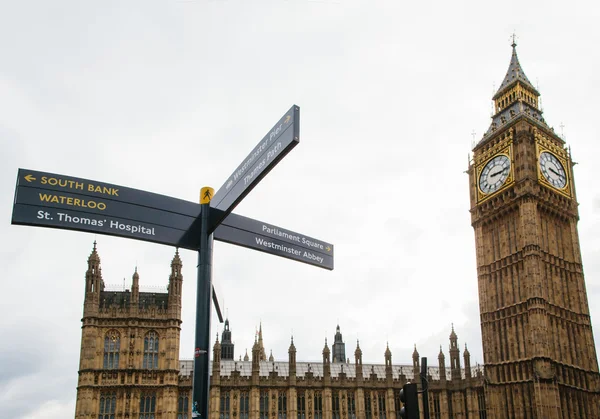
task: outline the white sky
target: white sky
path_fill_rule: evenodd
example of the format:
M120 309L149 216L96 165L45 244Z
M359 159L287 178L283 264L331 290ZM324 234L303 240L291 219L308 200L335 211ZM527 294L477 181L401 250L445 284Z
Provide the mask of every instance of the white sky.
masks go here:
M166 285L174 248L131 240L67 231L9 225L18 167L75 176L155 192L196 202L202 185L218 188L292 103L301 107L300 143L234 211L238 213L336 244L333 272L222 243L215 243L213 278L220 286L231 324L237 357L253 344L255 329L262 319L265 344L277 360L286 360L291 332L301 360L320 361L325 337L331 342L339 321L351 360L358 337L365 362L381 363L388 340L394 363L409 363L414 343L435 367L440 344L448 357L448 336L453 321L462 351L467 342L474 364L482 362L473 233L470 225L467 162L474 136L478 140L490 124L491 98L511 62L510 34L517 32L519 59L530 81L539 84L546 121L565 137L574 155L580 215L579 228L589 300L597 347L600 336L600 196L596 166L600 150L597 116L600 91L599 6L593 2L500 2L462 1L407 2L376 0L192 0L188 1L90 2L0 1L0 5L0 249L2 292L0 319L0 418L68 418L74 414L86 261L96 238L106 284L129 284L136 264L143 285ZM196 253L182 250L184 287L181 358L192 358L196 271ZM223 328L213 321L212 336Z

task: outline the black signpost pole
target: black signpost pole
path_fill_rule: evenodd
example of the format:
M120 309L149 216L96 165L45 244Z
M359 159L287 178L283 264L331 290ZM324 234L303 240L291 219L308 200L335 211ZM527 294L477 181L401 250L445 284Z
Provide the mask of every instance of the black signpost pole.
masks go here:
M430 419L429 410L428 385L429 386L427 374L427 357L421 357L421 370L420 374L421 382L422 386L423 406L424 419Z
M209 385L209 360L210 326L212 286L212 268L213 234L208 234L209 222L210 201L215 191L211 188L206 187L201 190L200 202L201 206L201 225L198 258L197 303L196 310L195 343L192 398L193 402L192 418L208 419Z

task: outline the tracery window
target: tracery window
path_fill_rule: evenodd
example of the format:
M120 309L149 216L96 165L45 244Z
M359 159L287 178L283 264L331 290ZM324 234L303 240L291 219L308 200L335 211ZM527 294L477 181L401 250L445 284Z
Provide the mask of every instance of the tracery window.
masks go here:
M189 396L186 394L181 394L179 395L178 404L178 410L177 419L188 419L189 405Z
M486 406L485 395L483 391L479 391L477 395L478 395L479 419L487 419Z
M140 400L140 412L139 419L155 419L156 407L156 393L142 393Z
M144 340L143 369L158 369L158 356L159 338L157 332L152 331L147 333Z
M111 330L106 334L104 342L104 348L103 369L117 369L119 364L120 338L119 333L115 330Z
M297 419L306 419L306 410L305 393L303 390L299 390L297 396Z
M394 390L394 401L395 413L396 419L401 419L400 412L400 410L402 406L402 404L400 400L400 390Z
M219 418L222 419L229 419L230 415L230 391L222 391L220 397L220 411Z
M285 391L280 391L278 397L278 419L287 419L287 395Z
M372 419L371 397L371 395L367 392L365 392L364 401L365 399L365 415L366 419Z
M265 390L260 391L259 410L259 418L262 419L268 419L269 415L268 416L269 410L269 392Z
M340 419L340 401L339 392L334 390L332 394L332 411L333 419Z
M386 419L386 397L385 393L379 393L377 394L378 402L378 407L379 419Z
M240 393L240 419L248 419L249 417L249 393L246 391L244 391Z
M440 397L440 393L438 392L434 392L432 393L433 399L433 418L436 419L441 419L441 412Z
M314 419L322 419L323 415L322 402L322 394L319 390L314 393Z
M98 419L115 419L116 403L116 392L109 392L107 393L101 393L100 398L99 414Z
M356 419L356 410L355 395L353 391L349 391L347 395L348 411L348 418L351 419Z

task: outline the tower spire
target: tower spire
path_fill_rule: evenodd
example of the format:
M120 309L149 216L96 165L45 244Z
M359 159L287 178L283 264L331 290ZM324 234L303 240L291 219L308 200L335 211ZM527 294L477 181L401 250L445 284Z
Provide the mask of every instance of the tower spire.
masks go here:
M542 115L540 94L525 74L518 58L516 47L516 35L513 35L511 46L512 50L511 59L505 77L496 92L492 98L494 108L492 118L492 122L489 128L480 141L475 145L474 150L484 144L496 132L514 124L517 120L525 119L544 129L549 129Z

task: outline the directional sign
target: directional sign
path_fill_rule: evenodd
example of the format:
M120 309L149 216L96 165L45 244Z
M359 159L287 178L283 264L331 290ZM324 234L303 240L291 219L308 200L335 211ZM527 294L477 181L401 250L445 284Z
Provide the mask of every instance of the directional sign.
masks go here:
M235 214L229 214L214 231L214 239L252 249L299 261L329 270L333 270L333 245L295 232Z
M58 228L119 236L197 250L198 244L200 205L178 199L124 187L84 179L20 169L19 171L13 211L12 223L17 224Z
M15 204L13 209L12 224L47 227L118 236L179 247L193 250L197 250L197 239L194 240L193 235L185 231L154 224L133 222L131 220L117 217L92 214L68 209L67 210L38 206Z
M210 202L211 207L224 211L225 215L232 211L235 207L281 159L299 142L299 107L294 105L275 125L243 161L216 193Z
M29 170L19 169L18 175L17 186L34 187L56 192L59 199L63 192L76 194L133 204L184 215L196 218L200 215L200 205L195 203L167 196L121 186L86 179Z

